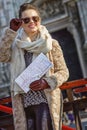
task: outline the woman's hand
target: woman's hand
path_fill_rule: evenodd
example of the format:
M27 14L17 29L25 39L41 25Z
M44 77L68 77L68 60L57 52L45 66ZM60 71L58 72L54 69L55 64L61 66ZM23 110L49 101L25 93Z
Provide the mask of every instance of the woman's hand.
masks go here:
M21 20L17 18L13 18L10 22L10 29L15 30L13 31L17 31L20 27L22 23L22 20Z
M35 81L30 84L30 89L34 91L42 90L47 88L51 88L50 87L46 81L45 79L39 79L41 80L37 80Z

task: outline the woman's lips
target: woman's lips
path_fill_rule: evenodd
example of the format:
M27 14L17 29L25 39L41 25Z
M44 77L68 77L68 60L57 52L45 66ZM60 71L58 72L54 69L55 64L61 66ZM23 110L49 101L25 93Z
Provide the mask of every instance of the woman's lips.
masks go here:
M33 25L28 25L29 28L35 28L35 25L31 24Z

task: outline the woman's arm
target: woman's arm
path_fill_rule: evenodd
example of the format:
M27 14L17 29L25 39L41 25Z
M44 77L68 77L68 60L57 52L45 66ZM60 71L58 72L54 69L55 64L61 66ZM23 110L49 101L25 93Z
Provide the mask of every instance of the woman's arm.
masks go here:
M51 55L53 60L54 72L50 77L46 77L45 79L48 83L51 88L52 89L54 89L57 85L59 87L61 85L66 81L68 80L69 74L68 68L67 68L63 54L63 53L59 44L55 39L53 42L53 47L51 53Z
M5 31L4 35L1 37L0 42L0 62L9 62L11 59L11 46L17 34L18 33L8 28L5 30Z

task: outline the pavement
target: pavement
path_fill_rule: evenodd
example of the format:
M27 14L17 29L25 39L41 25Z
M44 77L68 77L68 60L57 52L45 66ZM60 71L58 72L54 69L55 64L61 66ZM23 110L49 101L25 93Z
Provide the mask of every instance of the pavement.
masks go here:
M80 114L82 126L82 130L87 130L87 112L81 112ZM75 123L75 121L72 121L74 122L68 125L72 128L76 128Z

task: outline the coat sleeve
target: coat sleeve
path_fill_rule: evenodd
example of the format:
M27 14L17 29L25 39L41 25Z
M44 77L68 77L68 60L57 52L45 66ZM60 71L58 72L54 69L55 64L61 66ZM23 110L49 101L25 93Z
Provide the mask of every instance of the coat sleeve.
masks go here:
M9 62L11 59L11 47L12 43L14 40L17 34L17 33L12 30L8 28L6 28L6 29L0 40L0 62Z
M65 82L68 80L69 75L69 71L66 65L65 60L63 54L63 52L59 44L55 39L53 42L53 47L51 53L52 56L51 56L53 60L53 62L54 72L49 76L44 79L48 82L49 86L50 84L51 89L55 89L55 87L59 87L60 86Z

